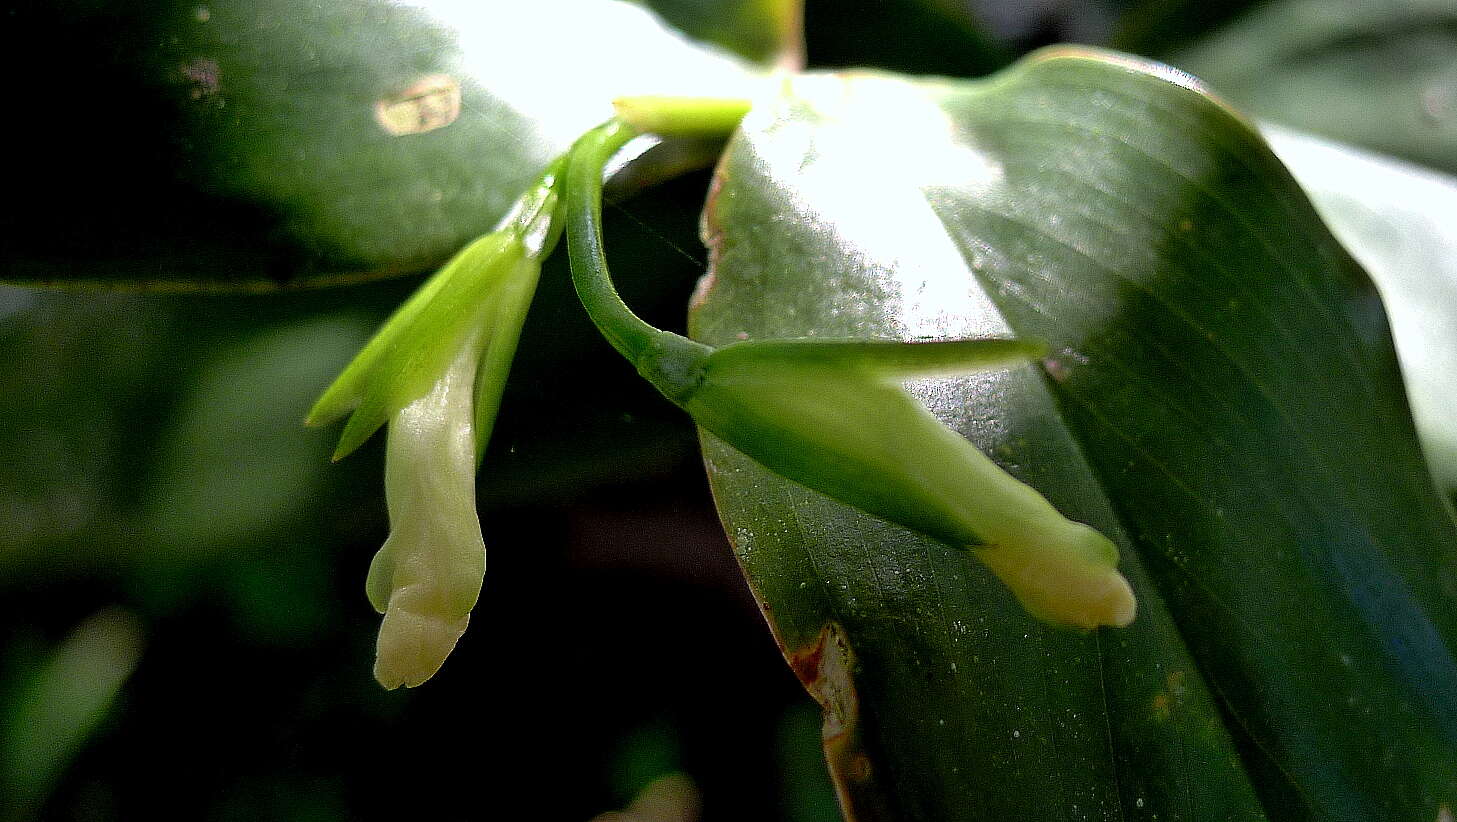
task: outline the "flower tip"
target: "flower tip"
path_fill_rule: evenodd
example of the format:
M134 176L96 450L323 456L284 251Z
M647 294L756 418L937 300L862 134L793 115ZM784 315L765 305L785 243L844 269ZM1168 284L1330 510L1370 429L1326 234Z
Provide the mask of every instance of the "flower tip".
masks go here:
M377 655L374 671L375 678L384 688L392 690L401 686L416 687L428 680L438 671L465 631L469 620L469 614L456 621L417 613L394 606L386 612L377 641Z
M1073 587L1063 588L1050 598L1046 590L1030 592L1025 589L1019 593L1024 605L1032 615L1044 621L1082 631L1091 631L1104 626L1120 628L1129 625L1135 618L1137 607L1136 598L1127 580L1115 569L1108 569L1105 573L1084 577Z
M1130 585L1123 575L1114 570L1105 579L1105 592L1099 610L1101 617L1096 625L1091 627L1107 626L1122 628L1132 623L1136 615L1137 601Z
M1030 614L1042 621L1079 630L1092 630L1102 626L1123 627L1133 622L1137 608L1136 598L1129 583L1116 567L1117 553L1112 543L1092 529L1073 523L1060 539L1055 537L1025 545L1006 545L983 547L977 551L978 556L1009 588Z

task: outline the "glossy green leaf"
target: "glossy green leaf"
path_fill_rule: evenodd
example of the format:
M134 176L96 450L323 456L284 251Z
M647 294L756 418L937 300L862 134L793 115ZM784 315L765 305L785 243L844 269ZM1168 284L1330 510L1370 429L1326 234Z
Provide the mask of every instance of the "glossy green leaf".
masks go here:
M35 53L16 54L20 65L52 66L56 41L67 42L68 62L45 77L46 88L87 88L80 105L46 107L16 128L28 160L12 183L12 198L22 205L7 222L8 248L0 281L33 285L164 290L272 290L280 287L335 284L427 270L494 226L534 177L581 132L611 115L611 99L621 95L742 93L756 71L750 63L720 48L691 41L641 5L613 0L535 0L531 3L361 0L229 0L108 6L76 1L22 12L6 22Z
M1267 126L1263 131L1274 149L1312 199L1327 225L1373 277L1389 315L1416 426L1438 485L1457 495L1457 384L1457 266L1457 178L1303 134Z
M712 266L694 302L693 335L709 344L810 335L915 339L1026 336L1050 340L1053 352L1038 368L907 384L932 411L1068 516L1113 538L1140 605L1132 626L1079 635L1038 624L969 555L806 491L705 435L708 475L736 553L789 662L825 710L825 750L853 819L1435 820L1457 800L1457 535L1425 472L1380 304L1367 277L1334 239L1281 165L1249 126L1177 73L1114 56L1066 50L1043 53L983 82L916 82L865 74L800 78L777 104L755 109L724 157L705 219Z
M1259 6L1186 51L1169 56L1173 63L1196 74L1241 108L1284 125L1373 148L1450 171L1457 171L1457 5L1449 0L1392 0L1386 3L1363 0L1280 0Z

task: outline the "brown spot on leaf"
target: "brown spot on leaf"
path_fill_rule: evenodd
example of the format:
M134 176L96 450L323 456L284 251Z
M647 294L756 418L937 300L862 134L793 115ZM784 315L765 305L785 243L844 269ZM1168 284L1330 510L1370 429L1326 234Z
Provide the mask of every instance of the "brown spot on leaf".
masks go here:
M716 278L716 274L711 270L705 272L699 279L693 292L689 302L689 310L692 311L700 307L707 299L714 285Z
M461 110L461 92L459 83L450 75L434 74L419 79L400 92L378 100L374 107L374 116L380 127L392 136L399 136L424 133L450 125L458 118Z
M1162 721L1169 719L1171 715L1171 701L1168 694L1164 692L1160 692L1152 699L1152 706L1155 717Z
M1182 697L1185 692L1185 681L1188 674L1184 671L1173 671L1166 675L1166 684L1170 693L1177 697Z
M221 72L218 62L210 58L198 57L178 66L178 72L189 85L189 97L194 100L201 100L213 97L219 93Z
M842 629L834 623L829 623L821 631L815 644L809 648L792 651L789 656L791 666L812 697L820 704L825 716L823 734L827 748L835 740L849 733L858 718L858 699L852 679L853 655L844 639Z
M866 751L860 730L859 713L859 697L854 683L855 657L842 628L832 621L824 626L813 645L789 651L786 658L809 693L821 706L824 716L822 735L825 754L844 816L848 822L876 822L898 818L887 799L884 786L876 784L874 763Z
M705 274L699 280L689 304L690 319L709 298L717 281L717 269L722 255L723 233L719 218L719 199L725 182L728 152L726 150L711 180L700 222L700 238L708 252Z

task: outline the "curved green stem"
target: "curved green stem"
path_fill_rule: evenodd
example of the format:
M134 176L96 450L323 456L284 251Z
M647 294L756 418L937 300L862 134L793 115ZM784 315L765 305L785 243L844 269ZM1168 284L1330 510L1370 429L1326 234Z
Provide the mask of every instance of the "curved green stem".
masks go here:
M701 381L702 361L713 349L681 336L655 328L634 314L621 298L611 280L604 255L601 232L602 171L611 157L638 133L631 126L615 118L585 134L573 147L568 157L566 181L566 233L573 280L578 296L599 331L638 371L674 403L683 404Z

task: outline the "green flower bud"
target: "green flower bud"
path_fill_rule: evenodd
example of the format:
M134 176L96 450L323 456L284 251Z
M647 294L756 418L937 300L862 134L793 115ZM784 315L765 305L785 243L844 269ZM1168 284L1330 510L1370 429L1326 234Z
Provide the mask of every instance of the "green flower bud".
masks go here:
M464 631L481 590L485 568L485 549L475 503L475 473L489 438L523 323L540 275L540 262L560 236L556 190L561 161L554 161L522 196L497 230L474 241L456 255L398 309L316 403L305 422L314 426L351 414L333 458L345 457L387 421L386 494L391 533L371 564L366 585L370 603L384 615L377 644L376 678L387 688L421 685L439 669Z
M687 392L678 384L679 403L702 427L775 472L836 499L949 544L971 548L1034 615L1045 621L1083 629L1130 623L1136 608L1131 588L1116 568L1118 551L1107 538L1085 525L1067 520L1035 490L1011 477L960 435L945 426L902 388L901 380L1000 366L1040 355L1042 346L1007 339L927 343L782 340L738 343L712 351L703 358L697 387Z

